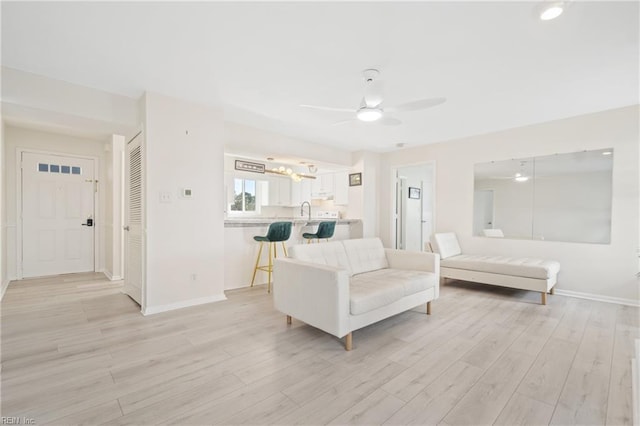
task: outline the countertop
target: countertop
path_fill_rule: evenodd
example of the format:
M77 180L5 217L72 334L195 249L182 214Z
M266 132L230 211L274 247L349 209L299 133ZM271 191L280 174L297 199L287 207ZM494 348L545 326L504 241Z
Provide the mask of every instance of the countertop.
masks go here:
M295 218L253 218L235 218L225 219L224 223L225 227L252 227L267 226L274 222L287 221L292 221L294 226L312 226L324 221L336 221L338 225L347 225L355 223L360 223L361 219L346 219L324 218L312 218L311 220L304 218L297 217Z

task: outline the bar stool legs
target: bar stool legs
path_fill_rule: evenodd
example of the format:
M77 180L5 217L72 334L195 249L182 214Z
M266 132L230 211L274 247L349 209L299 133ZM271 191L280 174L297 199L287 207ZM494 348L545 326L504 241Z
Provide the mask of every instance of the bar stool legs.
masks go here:
M273 259L277 259L277 242L269 242L268 253L268 261L267 265L260 265L261 254L263 247L263 242L260 242L260 245L254 269L251 283L251 287L255 286L254 285L256 274L259 269L268 273L268 293L272 292L271 291L272 275L273 267ZM282 243L282 247L285 257L288 255L284 241Z
M271 292L273 265L273 259L277 257L277 242L282 242L282 246L285 256L288 256L285 243L290 237L292 226L292 222L272 222L269 226L266 236L254 236L253 239L258 242L260 242L260 245L254 269L251 283L251 287L253 287L257 271L260 270L264 271L268 273L268 292ZM269 243L268 254L268 263L265 265L260 265L262 251L264 242Z
M259 267L259 263L263 247L263 242L260 242L260 245L256 261L254 269L251 283L251 287L253 287L257 271Z

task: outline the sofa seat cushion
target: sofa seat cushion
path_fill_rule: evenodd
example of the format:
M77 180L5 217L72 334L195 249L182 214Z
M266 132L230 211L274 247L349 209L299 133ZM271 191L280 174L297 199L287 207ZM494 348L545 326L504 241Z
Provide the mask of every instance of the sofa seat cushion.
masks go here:
M303 244L290 247L288 255L292 258L307 262L331 266L343 268L351 272L345 249L341 241L335 241L318 244Z
M538 279L547 279L556 275L560 271L560 266L559 262L548 260L529 258L515 258L499 256L471 255L460 255L441 260L441 267L446 268L469 270L506 275Z
M387 268L352 276L350 282L350 314L357 315L370 311L392 303L406 296L420 292L436 286L438 282L435 274L430 272L407 270L401 270Z
M367 238L365 239L344 240L343 242L350 268L352 275L388 268L388 263L383 245L379 238Z

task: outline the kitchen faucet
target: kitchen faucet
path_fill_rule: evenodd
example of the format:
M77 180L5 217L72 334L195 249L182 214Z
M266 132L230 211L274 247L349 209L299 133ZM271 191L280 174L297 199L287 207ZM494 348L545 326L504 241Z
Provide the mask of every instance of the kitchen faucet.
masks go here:
M301 205L301 209L300 213L301 217L304 213L304 205L307 204L308 206L308 220L311 221L311 206L309 201L304 201Z

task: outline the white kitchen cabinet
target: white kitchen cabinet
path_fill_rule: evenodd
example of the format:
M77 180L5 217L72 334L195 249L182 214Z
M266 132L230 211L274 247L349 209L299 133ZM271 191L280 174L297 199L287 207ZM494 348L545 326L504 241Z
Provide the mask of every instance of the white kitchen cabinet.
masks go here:
M348 179L348 172L335 172L334 175L334 193L333 195L334 205L348 205L349 182Z
M309 179L303 179L299 182L291 182L291 206L298 206L302 204L302 202L311 200L311 188L313 180Z
M326 173L324 174L318 174L312 184L312 198L322 198L324 199L333 197L334 191L334 173Z
M287 178L272 177L267 180L263 186L263 194L266 194L265 201L262 205L271 206L290 206L292 203L292 193L291 180Z

